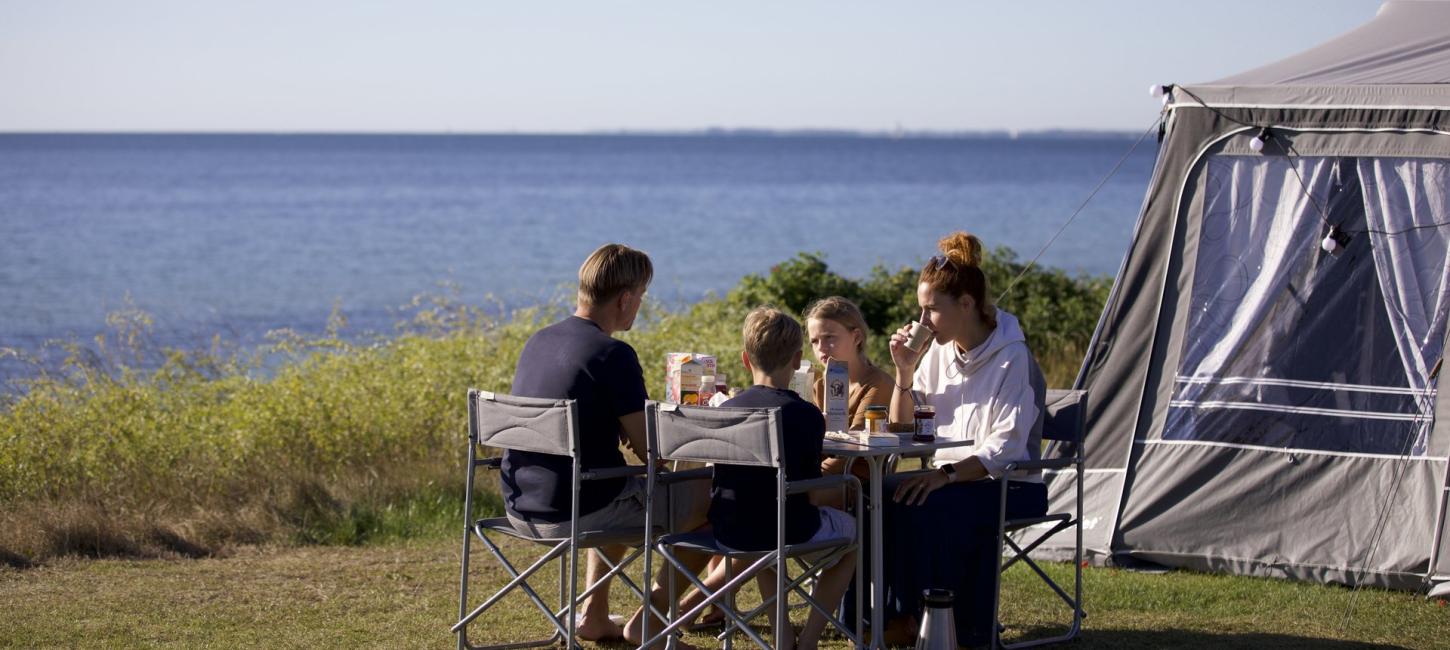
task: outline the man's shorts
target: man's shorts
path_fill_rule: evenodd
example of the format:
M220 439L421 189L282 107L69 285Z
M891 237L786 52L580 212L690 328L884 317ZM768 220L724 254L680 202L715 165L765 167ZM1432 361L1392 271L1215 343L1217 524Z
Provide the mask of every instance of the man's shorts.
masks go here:
M627 477L625 487L615 499L598 510L579 515L580 531L644 527L646 507L647 478L638 476ZM695 510L708 504L709 479L684 481L669 486L669 499L661 490L653 502L656 527L669 527L672 511L676 522L703 521L703 513ZM509 521L519 533L540 538L564 538L571 534L570 522L528 522L507 512Z

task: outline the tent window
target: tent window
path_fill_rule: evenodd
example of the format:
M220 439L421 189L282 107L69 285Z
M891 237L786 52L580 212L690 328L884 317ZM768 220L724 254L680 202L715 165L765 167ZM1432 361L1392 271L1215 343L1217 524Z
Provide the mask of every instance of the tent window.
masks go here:
M1442 349L1447 303L1446 228L1430 228L1399 235L1375 235L1366 231L1395 232L1409 225L1447 220L1445 194L1450 191L1450 166L1443 161L1219 155L1206 160L1203 211L1184 342L1163 438L1358 453L1423 455L1434 396L1426 376ZM1326 220L1354 234L1340 255L1328 254L1319 245L1327 231Z

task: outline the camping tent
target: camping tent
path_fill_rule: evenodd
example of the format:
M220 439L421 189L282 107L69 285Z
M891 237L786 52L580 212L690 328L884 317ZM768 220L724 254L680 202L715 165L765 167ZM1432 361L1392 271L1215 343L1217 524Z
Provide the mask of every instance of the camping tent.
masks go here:
M1089 390L1086 438L1085 547L1095 562L1143 560L1173 567L1437 592L1450 590L1450 543L1445 526L1450 425L1450 393L1436 367L1444 350L1450 290L1450 2L1389 2L1365 25L1297 56L1212 83L1169 87L1162 123L1160 152L1136 229L1076 384ZM1069 508L1075 496L1070 473L1050 476L1053 509ZM1071 547L1071 534L1050 542L1059 551Z

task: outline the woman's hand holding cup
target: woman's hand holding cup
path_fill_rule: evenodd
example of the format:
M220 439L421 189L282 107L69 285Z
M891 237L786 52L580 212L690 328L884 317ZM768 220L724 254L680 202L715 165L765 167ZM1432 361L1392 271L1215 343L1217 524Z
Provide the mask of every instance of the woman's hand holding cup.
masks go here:
M931 329L922 322L915 320L897 330L891 337L889 348L892 359L897 368L909 371L914 370L917 362L933 337Z

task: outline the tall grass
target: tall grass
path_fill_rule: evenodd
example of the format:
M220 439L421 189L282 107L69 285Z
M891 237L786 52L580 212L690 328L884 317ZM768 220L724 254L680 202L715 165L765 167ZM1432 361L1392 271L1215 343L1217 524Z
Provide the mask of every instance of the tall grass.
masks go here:
M111 331L88 346L72 343L65 369L29 380L0 410L0 562L19 564L60 555L211 555L239 544L276 543L355 544L452 530L461 511L466 428L463 398L468 387L507 392L521 348L534 331L568 312L565 305L546 305L494 317L450 298L420 297L396 334L355 340L344 336L346 319L338 311L321 336L274 333L270 344L250 353L214 346L185 352L154 345L149 317L129 309L110 319ZM758 302L769 301L800 311L781 295L789 288L793 300L818 297L798 288L811 277L792 272L806 255L767 276L752 276L725 296L674 309L648 303L634 331L620 335L638 350L652 395L661 391L663 353L684 350L716 353L733 385L747 381L739 359L739 328L744 314ZM1050 377L1060 383L1073 375L1089 332L1079 332L1038 352ZM1057 299L1089 302L1072 308L1095 313L1103 301L1089 280L1067 280L1083 290ZM909 269L857 284L883 294L915 281ZM910 309L884 301L867 311L887 327L899 316L880 309ZM850 292L852 281L818 284ZM1042 323L1040 331L1060 331L1061 321ZM484 508L498 509L496 496Z

